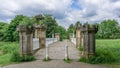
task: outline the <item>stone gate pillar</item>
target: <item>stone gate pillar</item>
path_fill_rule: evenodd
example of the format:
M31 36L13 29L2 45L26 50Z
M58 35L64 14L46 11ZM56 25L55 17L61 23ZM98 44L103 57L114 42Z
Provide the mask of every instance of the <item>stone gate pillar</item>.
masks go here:
M45 25L41 25L40 28L40 35L39 33L40 38L40 42L41 48L44 48L46 44L46 26Z
M27 27L28 26L22 25L17 27L17 31L19 31L19 35L20 47L20 54L23 55L32 55L33 53L33 41L32 43L33 38L32 29Z
M55 39L56 37L58 42L60 40L60 36L59 33L55 33Z
M81 26L78 26L76 29L76 48L77 48L81 47L82 41L82 37L81 30Z
M96 55L95 54L95 34L97 31L97 26L93 25L90 25L86 23L86 25L85 23L82 27L83 41L83 57L88 58L90 56Z
M42 26L38 25L34 25L35 32L34 33L34 37L38 39L39 39L39 50L41 46L40 39L40 31L41 33L40 28Z
M40 38L40 34L39 36L40 32L40 25L36 25L34 26L35 28L35 33L34 31L35 38Z

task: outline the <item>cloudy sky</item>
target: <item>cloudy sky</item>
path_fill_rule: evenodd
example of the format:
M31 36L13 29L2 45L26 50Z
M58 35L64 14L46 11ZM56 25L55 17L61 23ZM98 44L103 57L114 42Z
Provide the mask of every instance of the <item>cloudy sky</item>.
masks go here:
M77 21L79 21L83 23L87 21L89 21L89 23L100 22L101 20L108 19L116 19L119 23L120 21L120 0L0 0L0 21L5 22L10 22L10 20L14 18L15 15L21 14L29 16L31 16L39 14L52 14L56 19L59 24L67 28L70 25L68 24L75 23Z

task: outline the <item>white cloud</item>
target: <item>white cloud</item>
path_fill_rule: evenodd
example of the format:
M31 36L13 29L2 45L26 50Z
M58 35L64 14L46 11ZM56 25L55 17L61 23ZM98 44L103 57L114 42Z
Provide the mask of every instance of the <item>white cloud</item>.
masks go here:
M119 21L120 23L120 17L119 19L120 13L120 0L27 0L23 1L19 0L0 0L0 13L1 11L0 16L0 21L10 21L8 20L13 19L14 16L18 14L22 14L26 15L31 16L42 13L42 14L46 13L44 14L51 14L56 18L58 23L63 26L67 28L70 25L68 24L75 23L77 21L81 21L83 23L87 21L91 22L89 23L98 22L104 19L115 19ZM76 5L81 8L78 8L75 6L73 5ZM71 6L72 4L72 8Z
M72 19L77 21L78 20L82 22L89 21L89 23L99 22L104 19L114 19L118 20L119 24L120 22L120 17L119 19L120 13L119 14L120 10L120 0L113 1L109 0L79 0L78 5L83 7L82 8L81 10L76 10L78 11L74 10L69 13L75 17Z

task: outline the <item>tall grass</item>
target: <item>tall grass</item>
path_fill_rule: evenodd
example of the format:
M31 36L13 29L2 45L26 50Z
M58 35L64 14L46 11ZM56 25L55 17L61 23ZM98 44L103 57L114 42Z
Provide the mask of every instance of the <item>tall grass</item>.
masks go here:
M109 40L111 39L107 40L103 39L105 40L96 40L96 55L92 57L87 58L89 59L81 58L80 61L82 61L94 64L99 63L120 63L120 39L113 39Z
M0 56L0 65L4 65L16 62L20 62L29 61L35 60L34 56L20 56L19 52L19 48L18 43L14 42L0 42L0 53L1 51Z
M12 53L14 50L18 50L18 43L14 42L10 43L12 42L0 42L0 53L1 51L0 58L0 66L3 65L9 64L12 63L11 60Z

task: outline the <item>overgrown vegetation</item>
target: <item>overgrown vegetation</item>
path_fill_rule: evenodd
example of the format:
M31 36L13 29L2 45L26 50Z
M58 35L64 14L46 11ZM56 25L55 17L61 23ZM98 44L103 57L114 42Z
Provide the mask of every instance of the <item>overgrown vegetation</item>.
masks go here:
M43 23L46 27L47 25L46 33L46 37L52 37L52 34L59 33L60 35L63 39L66 38L66 29L63 27L59 25L58 24L55 19L52 15L47 15L49 14L45 15L47 14L41 15L42 14L31 17L26 16L22 15L16 15L14 19L12 20L11 20L10 24L7 24L3 22L0 22L0 41L14 42L19 40L19 36L17 31L16 30L17 26L20 25L24 25L31 26L32 24L32 26L37 24L38 25L43 25Z
M97 40L96 43L96 55L92 57L87 58L89 59L81 58L80 61L81 61L94 64L103 63L116 63L120 64L120 39L112 39L110 40Z
M35 57L33 56L27 56L29 55L24 56L20 56L20 55L18 51L13 51L12 55L10 60L13 62L22 62L31 61L35 60Z
M18 43L14 42L0 42L0 66L3 65L10 64L11 63L22 62L31 61L35 60L35 57L33 56L20 56L19 52L19 48Z

